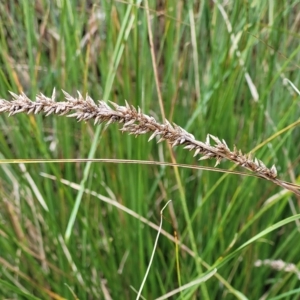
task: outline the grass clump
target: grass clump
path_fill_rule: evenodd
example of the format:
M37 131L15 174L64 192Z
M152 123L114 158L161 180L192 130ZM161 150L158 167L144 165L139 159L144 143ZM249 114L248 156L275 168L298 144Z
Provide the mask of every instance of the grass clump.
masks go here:
M9 99L9 91L14 91L13 100L0 100L0 250L0 294L2 298L51 299L134 299L148 268L157 233L161 210L168 200L173 200L164 211L164 222L151 267L141 294L147 299L155 299L179 290L181 299L255 299L298 298L299 253L298 249L299 219L298 191L299 177L299 100L295 90L286 85L286 77L296 86L300 86L300 78L296 63L299 59L298 3L286 1L226 1L137 1L133 2L111 1L46 1L0 3L0 99ZM37 93L51 94L54 87L65 90L70 94L48 97ZM106 124L120 122L121 131L140 136L136 140ZM215 163L222 161L223 173L210 171ZM121 163L125 161L152 161L151 165ZM199 169L195 159L188 150L200 158L206 158ZM169 143L148 143L149 138L166 139ZM247 174L231 170L237 165ZM91 96L74 96L78 90ZM71 118L55 118L55 114L64 114ZM90 120L104 125L93 126L92 122L76 122ZM182 162L191 168L177 168ZM241 153L239 149L246 150L249 154ZM123 105L126 98L130 104Z

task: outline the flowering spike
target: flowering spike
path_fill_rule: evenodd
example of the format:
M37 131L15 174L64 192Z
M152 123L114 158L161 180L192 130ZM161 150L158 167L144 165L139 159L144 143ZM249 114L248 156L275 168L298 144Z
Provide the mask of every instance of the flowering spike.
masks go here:
M221 139L210 134L207 135L205 143L201 141L197 141L193 135L174 123L172 124L167 120L162 124L156 121L154 117L142 113L140 107L136 108L132 106L125 100L125 106L121 106L111 101L109 106L105 101L97 101L97 106L91 97L87 94L85 99L79 91L77 98L72 96L63 90L65 102L55 102L56 90L53 89L51 98L47 97L41 93L36 96L36 101L32 101L23 93L18 95L12 92L9 92L13 100L9 101L0 98L0 112L6 112L11 116L23 112L28 114L32 113L36 114L41 112L47 116L53 114L75 118L79 121L86 121L94 118L94 124L105 123L105 128L112 123L123 123L123 127L120 130L129 134L137 136L143 134L150 133L149 141L160 135L159 143L166 139L172 146L183 145L184 149L194 150L194 157L201 153L203 155L199 160L214 158L216 159L216 167L224 158L232 162L258 174L259 177L267 179L282 187L290 190L300 196L300 193L294 185L289 184L277 179L277 168L273 165L270 169L261 161L256 158L253 158L251 153L244 155L235 145L233 151L230 150L225 140ZM217 146L211 146L211 139L215 142Z

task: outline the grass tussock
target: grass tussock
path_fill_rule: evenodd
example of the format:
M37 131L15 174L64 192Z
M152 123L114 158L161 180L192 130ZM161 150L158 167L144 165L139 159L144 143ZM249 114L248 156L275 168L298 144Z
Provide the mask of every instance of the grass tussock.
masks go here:
M24 1L0 1L0 141L0 299L134 299L139 294L146 299L164 299L176 296L181 299L299 299L299 190L300 178L299 127L300 105L296 87L300 86L299 8L299 1L106 1ZM54 88L68 91L61 100L60 94L49 96ZM163 227L159 226L162 208L172 199L163 212ZM223 172L212 166L221 162ZM112 123L120 124L121 132L113 127ZM184 162L185 169L177 167Z

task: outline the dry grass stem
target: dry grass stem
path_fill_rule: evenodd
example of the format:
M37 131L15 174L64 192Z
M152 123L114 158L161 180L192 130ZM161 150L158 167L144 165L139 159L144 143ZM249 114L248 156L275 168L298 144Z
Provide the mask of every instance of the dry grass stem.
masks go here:
M226 159L250 171L255 173L260 177L268 180L300 196L300 192L297 186L278 179L275 164L270 168L266 167L262 161L255 158L250 154L244 154L234 146L234 150L230 150L225 141L218 138L210 134L208 134L205 142L196 140L195 137L176 124L171 124L166 119L163 125L158 122L152 117L141 112L140 108L137 109L126 102L126 106L120 106L115 103L111 102L112 107L103 101L99 101L97 105L90 96L83 97L79 92L76 98L63 91L66 101L62 102L55 102L55 90L50 98L42 94L37 95L35 101L30 100L24 93L19 95L11 93L13 99L9 101L0 98L0 113L7 112L11 116L20 113L34 114L43 113L47 115L54 114L61 116L65 115L76 118L79 121L87 121L93 119L95 124L105 123L107 127L110 123L123 123L122 131L137 136L142 134L151 133L149 141L158 136L160 137L159 142L166 140L173 146L182 145L184 148L194 152L194 156L201 155L200 160L209 159L214 158L217 166L222 159Z

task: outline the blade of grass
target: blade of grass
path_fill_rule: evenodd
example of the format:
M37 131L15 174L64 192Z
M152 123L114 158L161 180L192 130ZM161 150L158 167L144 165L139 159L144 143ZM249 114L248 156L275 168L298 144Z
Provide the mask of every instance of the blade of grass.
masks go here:
M134 19L134 15L131 14L132 8L132 1L127 7L125 16L123 20L120 32L118 38L112 57L112 65L110 69L110 73L108 74L103 97L104 101L107 101L111 90L116 71L125 47L124 43L128 38ZM81 189L77 195L73 209L70 216L65 234L65 239L67 243L70 238L71 234L77 215L79 209L87 179L88 178L91 166L91 162L88 162L84 169L83 174L83 178L81 182ZM96 129L88 157L90 160L94 157L99 140L101 131L101 127L100 126ZM137 5L142 1L138 0Z

